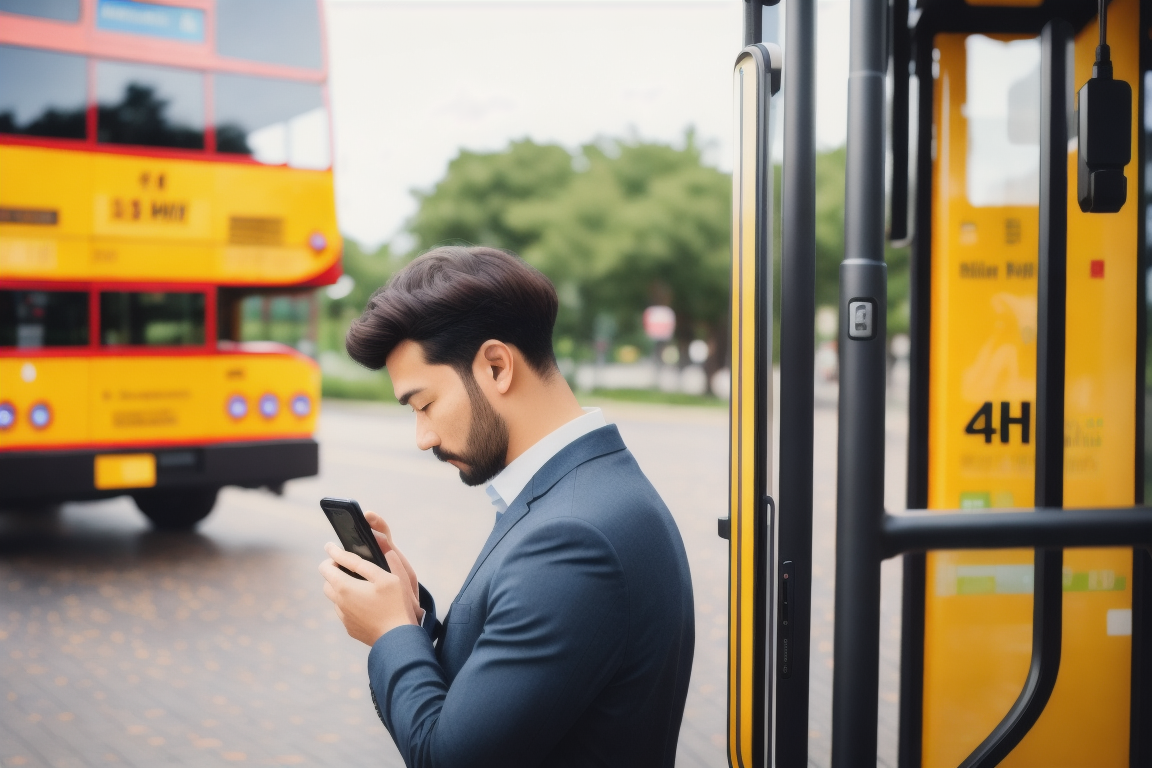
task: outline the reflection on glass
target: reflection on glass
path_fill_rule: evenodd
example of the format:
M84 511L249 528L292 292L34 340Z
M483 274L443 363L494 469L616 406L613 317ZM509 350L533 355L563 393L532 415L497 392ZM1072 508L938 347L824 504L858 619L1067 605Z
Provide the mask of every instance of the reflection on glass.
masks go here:
M216 6L216 39L218 52L223 55L255 61L314 69L321 69L322 55L317 0L219 0Z
M325 169L330 166L328 120L320 85L238 75L218 74L214 83L217 148L219 152L250 155L261 163L276 165L286 164L298 168Z
M0 0L0 12L37 17L61 21L74 22L78 21L80 16L80 0Z
M66 346L84 346L88 344L88 293L76 291L40 291L0 290L0 347L13 347L29 349Z
M967 179L967 198L973 206L1039 205L1040 44L1036 38L1003 42L980 35L971 35L966 38L966 73L967 85L965 111L968 130Z
M333 521L338 531L339 537L348 550L369 561L373 561L374 557L370 548L361 536L350 513L342 509L334 509L333 514Z
M316 355L316 295L312 291L289 294L246 294L240 290L223 288L218 292L218 335L221 340L244 342L272 341L292 347L309 356Z
M46 137L83 139L85 135L86 70L84 57L80 56L26 48L0 45L0 132Z
M159 66L98 61L96 66L98 114L98 141L105 143L200 149L204 146L204 117L203 76L199 73Z
M205 334L205 297L204 293L106 292L100 295L100 330L101 344L105 346L183 346L204 344Z

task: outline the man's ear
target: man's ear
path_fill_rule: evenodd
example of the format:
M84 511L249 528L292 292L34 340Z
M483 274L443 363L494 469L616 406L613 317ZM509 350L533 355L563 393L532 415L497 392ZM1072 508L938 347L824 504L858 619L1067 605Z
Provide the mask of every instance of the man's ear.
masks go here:
M506 394L510 389L514 374L514 358L511 348L506 344L497 340L489 340L483 344L477 354L474 364L474 371L478 379L492 381L498 394Z

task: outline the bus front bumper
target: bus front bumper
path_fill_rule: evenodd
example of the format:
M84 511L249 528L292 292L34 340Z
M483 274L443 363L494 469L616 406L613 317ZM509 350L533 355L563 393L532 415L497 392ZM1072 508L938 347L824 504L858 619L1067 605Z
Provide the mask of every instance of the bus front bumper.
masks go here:
M291 479L316 475L318 471L318 444L312 439L284 440L154 448L145 446L104 450L48 450L0 452L0 502L57 502L96 499L126 494L143 489L217 488L229 485L248 487L276 487ZM138 456L154 456L154 481L138 486L126 485L98 487L97 457Z

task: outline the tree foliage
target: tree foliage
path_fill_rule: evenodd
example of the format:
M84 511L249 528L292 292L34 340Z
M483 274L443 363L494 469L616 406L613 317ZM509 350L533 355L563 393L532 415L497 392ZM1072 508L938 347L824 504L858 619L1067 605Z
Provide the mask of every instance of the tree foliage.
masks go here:
M418 194L420 209L409 225L418 251L447 241L484 244L513 250L556 282L562 302L556 334L582 344L610 332L616 339L639 340L641 311L651 304L669 304L678 314L678 338L684 345L696 337L710 338L726 323L731 188L729 176L703 164L692 134L687 134L684 148L639 141L603 141L582 146L574 155L560 147L519 141L501 153L462 152L449 166L447 176L429 192Z
M413 191L419 208L406 227L415 240L416 251L421 252L441 244L457 242L498 247L520 253L535 241L534 233L508 224L509 213L520 202L549 200L569 184L574 174L572 156L565 148L555 145L540 145L529 140L515 141L504 151L492 153L479 153L463 150L450 163L445 176L431 191Z
M500 152L462 152L450 162L445 176L430 190L415 193L420 207L406 226L414 244L408 253L397 255L386 245L371 254L347 240L344 268L357 282L351 296L333 303L336 314L363 307L372 291L415 254L445 243L484 244L517 252L557 284L561 304L556 333L566 344L589 355L594 339L644 344L640 315L650 304L669 304L677 314L677 341L682 348L697 337L710 341L713 351L712 368L724 363L729 299L731 202L731 176L704 164L691 131L681 147L636 140L603 140L582 146L574 153L559 146L517 140ZM839 265L844 256L845 149L820 152L816 166L816 305L837 305ZM889 248L889 332L907 330L907 250ZM779 212L780 168L776 168L776 205ZM777 317L779 313L779 265L777 261Z

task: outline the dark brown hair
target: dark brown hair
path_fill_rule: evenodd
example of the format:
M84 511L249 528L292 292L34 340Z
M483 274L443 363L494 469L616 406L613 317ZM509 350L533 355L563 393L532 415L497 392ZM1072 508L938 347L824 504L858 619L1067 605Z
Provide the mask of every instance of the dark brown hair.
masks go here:
M403 268L371 297L362 315L352 324L346 338L346 348L352 359L373 370L383 368L387 357L399 343L408 339L421 345L427 363L451 365L462 374L470 369L478 349L486 340L495 339L517 347L531 368L545 378L557 368L551 340L558 309L557 291L547 277L512 254L489 247L444 246L428 251Z

